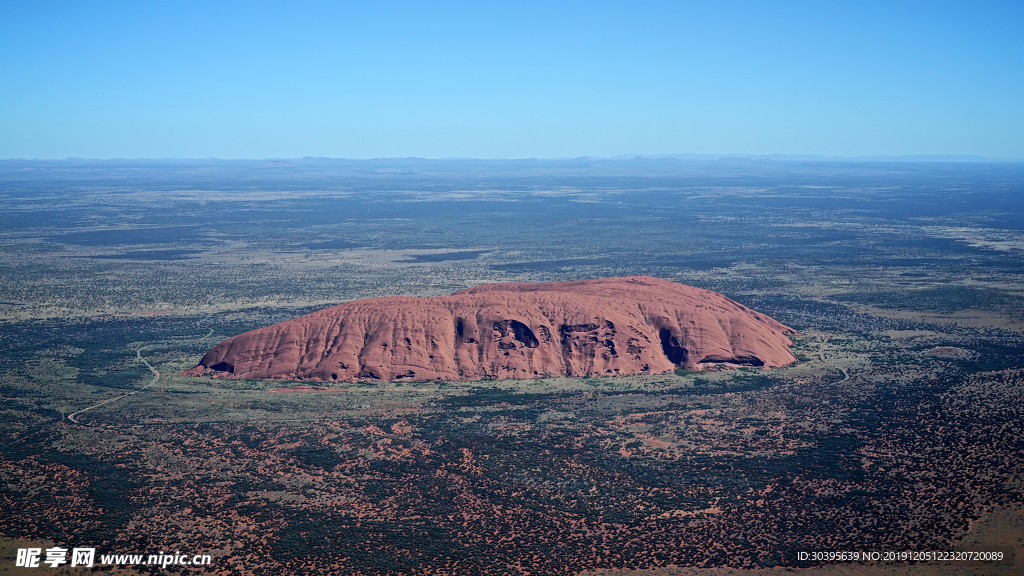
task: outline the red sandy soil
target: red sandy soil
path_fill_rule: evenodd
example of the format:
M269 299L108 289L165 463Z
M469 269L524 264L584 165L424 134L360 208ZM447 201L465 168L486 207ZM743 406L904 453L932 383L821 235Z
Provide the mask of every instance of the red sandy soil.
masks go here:
M390 380L467 380L572 376L577 377L669 372L678 367L701 370L746 366L773 368L796 361L789 349L792 330L717 293L651 277L641 276L568 282L488 284L440 297L384 297L350 302L229 338L210 350L188 374L243 378L325 381Z

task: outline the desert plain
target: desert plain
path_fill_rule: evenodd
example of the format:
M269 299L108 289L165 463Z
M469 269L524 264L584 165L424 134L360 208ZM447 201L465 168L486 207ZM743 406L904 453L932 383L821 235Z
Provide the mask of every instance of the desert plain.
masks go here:
M212 573L231 574L580 574L624 575L741 574L1012 574L1021 571L1024 428L1024 171L1020 164L632 160L468 161L302 159L291 161L0 161L0 531L3 569L14 575L12 551L31 542L127 551L181 550L213 554ZM220 341L340 304L380 297L438 297L496 282L555 282L642 276L711 290L789 327L793 362L768 369L750 363L727 370L667 369L623 376L557 373L482 379L437 377L268 380L187 375ZM916 551L962 549L1016 551L1017 559L996 563L800 561L799 551ZM156 573L152 566L128 566L121 573Z

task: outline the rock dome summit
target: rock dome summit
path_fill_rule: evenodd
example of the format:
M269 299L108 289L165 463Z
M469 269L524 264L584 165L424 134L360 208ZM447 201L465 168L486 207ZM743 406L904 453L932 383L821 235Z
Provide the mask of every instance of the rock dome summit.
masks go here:
M199 364L185 374L240 378L323 381L394 380L460 380L619 375L668 372L678 368L704 370L737 367L778 367L795 362L788 336L796 331L714 292L646 276L563 282L486 284L447 296L425 297L392 296L354 301L228 338L206 353Z

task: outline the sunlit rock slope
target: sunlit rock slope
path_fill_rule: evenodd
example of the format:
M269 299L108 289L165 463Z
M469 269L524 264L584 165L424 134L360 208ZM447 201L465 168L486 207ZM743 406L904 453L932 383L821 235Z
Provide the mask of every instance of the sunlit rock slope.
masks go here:
M350 302L229 338L210 350L188 374L243 378L327 381L380 380L457 380L616 375L668 372L678 367L700 370L742 366L773 368L796 361L789 349L791 329L714 292L651 277L642 276L566 282L489 284L438 297L383 297Z

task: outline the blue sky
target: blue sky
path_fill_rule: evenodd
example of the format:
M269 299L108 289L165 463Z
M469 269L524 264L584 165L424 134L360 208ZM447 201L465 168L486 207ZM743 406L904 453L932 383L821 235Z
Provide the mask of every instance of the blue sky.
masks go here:
M0 158L144 158L202 157L249 158L320 156L359 158L403 156L501 158L696 153L867 155L941 154L1024 159L1024 3L642 2L251 3L59 2L6 2L0 20Z

